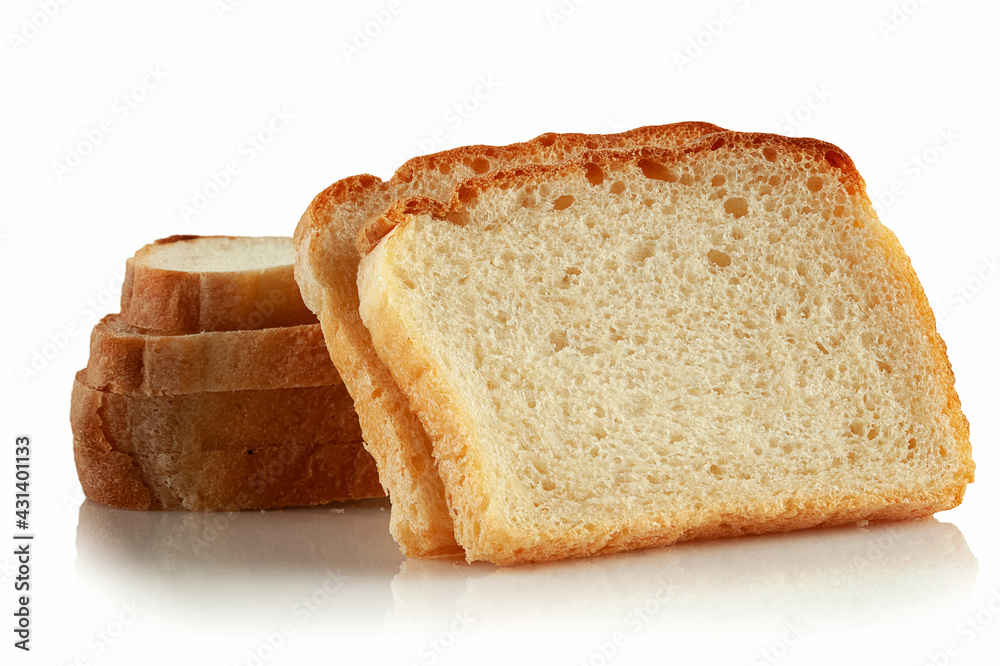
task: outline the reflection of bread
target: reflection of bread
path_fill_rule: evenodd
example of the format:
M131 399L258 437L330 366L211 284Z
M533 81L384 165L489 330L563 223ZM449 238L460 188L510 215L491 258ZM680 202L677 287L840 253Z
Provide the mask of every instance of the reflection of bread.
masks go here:
M296 636L314 635L324 642L349 638L379 626L391 606L390 582L403 558L388 531L388 499L382 498L327 506L219 513L175 511L126 511L88 501L81 504L75 542L77 576L109 594L128 600L140 589L162 610L174 608L190 627L202 624L212 631L245 635L245 616L272 617L296 623ZM298 624L303 606L315 612L322 608L324 620ZM231 616L234 608L240 608L240 617Z
M166 577L237 576L242 573L268 577L287 587L294 574L337 569L344 575L362 574L389 580L398 570L402 557L388 533L388 499L381 498L345 503L332 507L305 507L262 512L256 511L221 513L178 512L163 511L147 512L125 511L90 501L81 504L76 541L80 564L87 569L88 578L109 572L116 576L126 571L144 580Z
M680 123L657 127L648 127L613 135L545 134L529 142L500 147L472 146L414 159L404 164L388 182L365 174L339 181L317 196L304 214L296 231L296 276L307 304L319 315L331 355L354 399L368 446L378 463L381 477L393 500L391 530L405 553L412 556L460 552L427 435L384 365L373 351L369 335L358 315L356 235L370 216L379 214L396 199L419 195L447 201L452 188L462 180L495 169L533 163L558 162L591 149L641 146L675 146L721 129L707 123Z
M879 223L850 158L830 143L757 134L722 133L674 150L597 151L558 166L533 165L486 175L462 183L448 205L425 197L398 201L359 235L359 248L376 247L362 260L359 277L360 313L376 349L426 428L467 558L507 564L623 550L694 538L792 530L822 524L924 516L958 505L973 474L968 435L945 350L921 287L895 236Z
M286 388L340 384L341 380L330 360L318 324L251 330L210 332L181 335L162 335L129 326L117 315L108 315L94 328L91 338L90 360L86 373L87 384L104 390L119 393L138 392L150 395L182 394L204 391L225 391Z
M487 576L470 579L464 594L456 594L451 606L474 616L500 633L516 627L544 627L554 618L572 631L599 636L620 629L632 634L627 618L644 613L655 618L657 632L717 634L721 622L734 634L749 632L756 638L789 620L803 621L810 630L867 624L873 631L884 632L896 625L911 640L918 626L937 631L965 611L976 582L978 564L957 527L931 520L875 524L864 530L849 526L825 530L808 530L786 535L695 542L625 554L498 570ZM434 563L410 559L392 587L401 617L412 602L409 596L412 577L418 590L422 585L419 573Z
M122 317L128 324L169 334L256 329L316 323L316 318L303 303L293 273L294 248L287 237L172 236L143 247L127 263L121 303Z
M87 387L80 372L74 385L71 418L74 434L74 450L81 483L87 497L113 506L134 509L184 509L200 511L232 510L314 504L382 495L374 462L364 449L351 401L342 384L301 388L196 393L169 396L121 395Z

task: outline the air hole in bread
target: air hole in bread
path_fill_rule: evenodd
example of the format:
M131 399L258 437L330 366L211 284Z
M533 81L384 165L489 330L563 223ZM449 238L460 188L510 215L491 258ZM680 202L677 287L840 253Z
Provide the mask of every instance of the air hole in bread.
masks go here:
M563 195L556 199L553 205L553 210L563 210L571 206L575 200L572 195Z
M549 341L553 344L555 353L560 351L568 346L568 337L566 331L554 331L549 334Z
M394 271L395 275L406 288L411 289L415 289L415 284L413 280L402 269L397 267Z
M621 181L617 181L612 184L610 190L611 194L618 195L623 193L626 189L626 185Z
M717 174L712 177L711 184L714 187L720 187L725 184L726 180L725 176L721 174Z
M863 424L859 421L855 421L851 423L850 428L851 432L855 435L860 436L864 433L864 428Z
M724 203L724 207L726 212L733 215L738 219L744 216L748 213L748 205L745 199L740 197L733 197L728 199Z
M556 138L555 134L545 134L538 138L540 145L547 147L553 145L555 142Z
M451 173L451 169L450 165L446 162L442 162L438 167L439 173L443 175L448 175Z
M490 165L489 161L484 158L480 157L473 160L470 165L475 174L481 174L485 173L490 170Z
M845 211L845 207L842 205L838 205L834 207L833 214L834 217L842 217Z
M655 241L651 240L645 240L637 245L634 249L632 258L637 263L642 263L655 255L656 245Z
M829 354L829 353L828 349L821 343L817 341L816 345L820 351L824 354Z
M879 360L877 363L878 367L883 371L889 374L893 373L892 372L892 366L884 361Z
M576 267L570 267L566 269L565 274L563 278L562 283L563 289L575 283L575 278L581 274L581 270Z
M586 177L589 183L594 186L599 185L604 182L604 173L600 166L594 163L588 163L585 165Z
M467 204L476 198L476 194L475 190L471 186L463 185L458 188L458 195L459 199L463 204Z
M745 238L744 232L738 227L734 227L731 234L734 240L741 240Z
M378 399L381 396L383 392L381 388L377 388L371 392L371 399L376 400L374 399Z
M521 206L525 208L531 208L536 205L536 201L532 196L528 196L522 199Z
M725 145L725 139L720 137L715 141L711 147L711 150L717 150L721 148Z
M663 164L648 158L644 158L639 160L637 164L646 178L673 183L679 181L679 176Z
M690 173L686 173L681 175L679 182L684 185L689 186L694 184L695 179Z
M707 255L710 261L720 267L727 267L731 265L731 258L727 253L714 249L710 249Z
M825 155L826 161L832 166L838 169L843 169L846 165L846 161L843 156L834 150L830 150Z
M807 179L806 184L807 188L812 192L817 192L821 190L823 186L823 179L818 176L812 176Z
M599 146L598 142L593 140L588 140L586 143L586 147L589 149L594 150L592 149L597 149Z
M775 148L771 147L765 147L762 152L765 159L771 162L775 162L777 158L777 152Z

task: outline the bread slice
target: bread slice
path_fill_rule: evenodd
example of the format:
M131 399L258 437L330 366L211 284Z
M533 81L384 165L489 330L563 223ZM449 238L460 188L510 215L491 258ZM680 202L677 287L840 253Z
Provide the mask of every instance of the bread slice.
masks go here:
M460 552L426 432L372 347L369 334L358 316L356 235L370 217L378 215L397 198L422 195L447 201L454 185L464 179L492 170L521 164L558 162L591 149L633 147L642 145L678 146L705 134L722 131L718 126L696 122L642 128L615 135L545 134L527 142L500 147L470 146L414 159L404 164L388 182L366 174L334 183L312 201L295 230L296 276L307 304L319 315L331 356L354 400L368 447L378 464L382 481L392 497L391 532L407 556L427 556Z
M383 496L374 462L364 449L357 419L343 384L302 388L199 393L171 396L124 395L100 390L86 385L86 371L79 372L73 386L71 413L75 457L80 480L87 498L117 507L133 509L185 509L203 511L272 508Z
M342 383L329 357L320 326L314 324L254 330L226 331L164 336L130 326L119 315L113 314L102 319L92 331L89 363L86 373L86 384L113 393L142 393L148 395L159 395L336 385Z
M127 261L121 303L122 318L130 325L169 334L257 329L317 323L316 317L304 304L293 275L294 249L290 238L282 237L177 236L162 239L142 248Z
M924 293L896 237L879 222L852 161L838 148L818 140L724 132L678 148L589 153L559 166L530 165L482 176L463 183L447 205L425 197L399 201L358 236L362 250L378 243L360 264L360 313L376 348L428 431L457 532L468 559L510 564L673 543L684 539L782 531L821 525L922 516L958 505L973 474L967 422L962 414L946 352Z

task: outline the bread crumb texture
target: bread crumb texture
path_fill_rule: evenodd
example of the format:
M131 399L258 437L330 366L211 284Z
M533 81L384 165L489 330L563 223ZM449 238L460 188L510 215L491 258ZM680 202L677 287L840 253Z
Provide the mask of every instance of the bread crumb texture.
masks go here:
M730 135L676 151L595 152L565 166L524 168L485 176L461 186L448 207L411 206L375 255L384 301L405 322L422 364L441 381L445 417L422 411L442 466L461 540L472 558L504 563L607 551L706 534L740 533L822 523L838 516L853 521L894 505L925 513L956 505L972 475L967 428L926 299L895 237L879 223L849 158L829 144L761 135Z

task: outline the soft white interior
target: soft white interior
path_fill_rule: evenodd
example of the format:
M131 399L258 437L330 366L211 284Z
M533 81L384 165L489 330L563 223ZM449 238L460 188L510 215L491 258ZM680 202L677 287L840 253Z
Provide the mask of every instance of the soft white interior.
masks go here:
M776 154L772 148L752 160L725 151L677 166L648 162L621 167L591 165L573 179L490 189L468 204L454 224L418 216L392 234L393 251L379 268L413 329L410 333L443 368L474 429L472 445L488 492L481 509L542 534L561 525L626 525L631 516L670 525L677 515L708 510L777 514L784 510L808 509L825 499L939 488L953 484L961 465L940 384L911 289L894 275L879 244L884 232L868 206L837 182L838 170L823 161L805 165L803 154Z
M141 257L141 261L155 268L192 272L220 272L257 270L294 264L294 250L292 239L287 237L205 237L151 246Z

